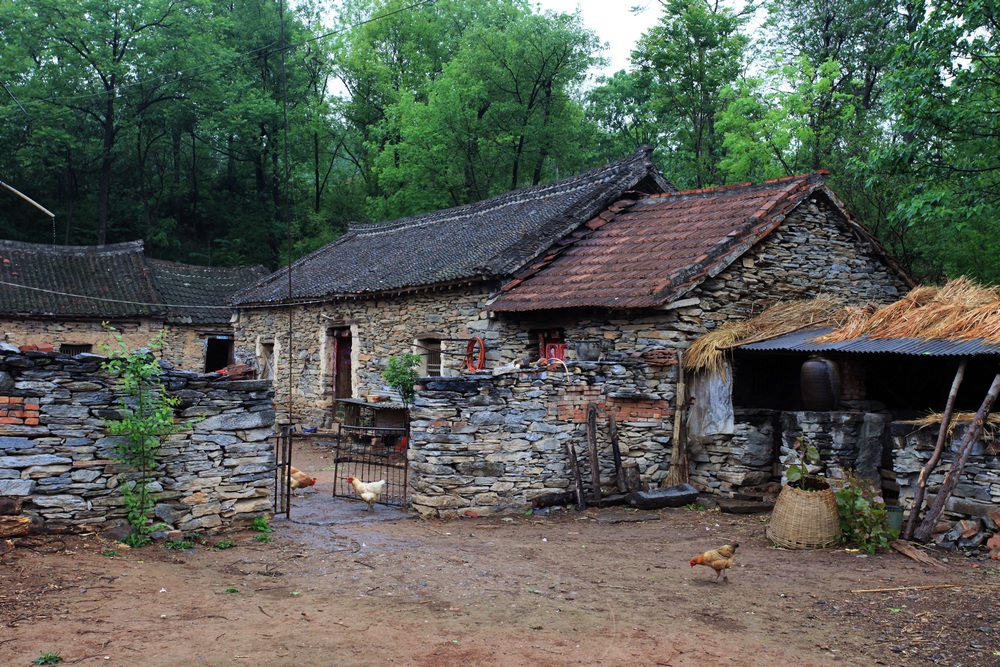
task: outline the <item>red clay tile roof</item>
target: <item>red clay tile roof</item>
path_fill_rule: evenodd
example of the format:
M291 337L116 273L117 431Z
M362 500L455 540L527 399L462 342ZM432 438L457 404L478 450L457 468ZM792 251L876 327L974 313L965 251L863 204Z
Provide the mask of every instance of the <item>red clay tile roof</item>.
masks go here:
M825 187L822 172L759 183L655 195L632 202L620 202L583 226L574 239L566 238L561 252L556 251L529 267L503 288L503 294L488 307L495 311L532 311L568 308L588 308L629 309L657 307L673 301L710 276L717 274L778 226L788 212L819 189L840 207L839 200Z
M472 204L383 223L352 226L344 236L292 264L292 301L316 300L419 289L474 280L508 279L557 240L582 224L630 190L657 192L674 190L649 159L649 149L640 149L635 154L578 176L510 192ZM283 269L234 297L235 305L268 305L289 301L288 269Z

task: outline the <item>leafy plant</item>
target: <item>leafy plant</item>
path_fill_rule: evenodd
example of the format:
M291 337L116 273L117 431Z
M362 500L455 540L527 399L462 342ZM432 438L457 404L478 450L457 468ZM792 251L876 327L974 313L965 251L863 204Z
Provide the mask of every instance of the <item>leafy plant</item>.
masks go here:
M816 468L820 460L820 455L818 449L809 443L805 436L798 436L792 444L791 451L786 457L785 461L787 465L786 478L789 484L805 490L807 480Z
M415 369L420 360L420 356L413 353L405 353L397 357L392 356L388 357L385 370L382 375L387 384L399 393L404 404L408 406L415 395L415 382L419 376Z
M194 542L190 540L169 540L164 543L164 548L170 550L186 550L195 548Z
M103 556L111 558L115 557L119 554L116 550L112 549L105 549L102 553Z
M119 331L105 323L105 327L114 338L114 346L103 346L103 351L112 358L102 364L102 369L117 377L122 394L118 402L119 418L104 421L110 435L122 436L117 445L118 461L136 469L134 473L123 474L119 488L125 502L127 520L133 532L123 541L130 546L139 547L149 542L149 535L154 529L150 519L155 500L149 490L156 464L156 454L162 438L178 431L183 427L174 421L174 409L179 400L167 395L160 376L161 369L154 355L164 344L165 332L158 333L146 348L130 349Z
M844 543L854 545L869 553L874 553L878 550L887 548L898 535L888 522L888 513L882 498L871 480L852 472L847 474L840 489L835 492L840 519L841 539Z
M262 534L254 536L254 540L261 543L271 543L274 539L269 535L265 534Z
M61 663L63 659L58 653L52 652L42 652L39 657L32 661L33 664L44 665L53 665Z
M227 588L225 592L228 594L234 594L239 593L239 589L234 587L229 587L231 588Z
M223 550L232 548L236 546L236 542L230 539L221 539L213 548L213 550Z
M273 528L269 524L269 519L265 516L259 516L252 518L251 527L254 531L265 533L273 532Z

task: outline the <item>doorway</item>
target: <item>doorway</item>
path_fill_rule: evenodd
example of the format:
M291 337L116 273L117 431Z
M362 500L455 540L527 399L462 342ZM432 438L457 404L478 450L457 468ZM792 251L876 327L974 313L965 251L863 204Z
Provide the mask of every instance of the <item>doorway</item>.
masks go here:
M206 338L205 365L204 372L208 373L217 371L226 367L233 363L233 341L230 336L222 335L210 336Z

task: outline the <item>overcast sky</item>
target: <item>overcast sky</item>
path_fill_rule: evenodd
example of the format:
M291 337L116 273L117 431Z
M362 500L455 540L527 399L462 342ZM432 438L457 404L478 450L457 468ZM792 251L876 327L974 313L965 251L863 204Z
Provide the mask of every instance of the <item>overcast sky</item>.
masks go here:
M609 66L601 73L609 75L619 70L628 68L629 55L639 37L657 22L660 14L661 6L657 0L534 0L543 9L571 13L579 6L585 26L595 31L602 42L608 42L609 48L604 54L610 61ZM644 8L642 12L635 16L629 9L632 5Z

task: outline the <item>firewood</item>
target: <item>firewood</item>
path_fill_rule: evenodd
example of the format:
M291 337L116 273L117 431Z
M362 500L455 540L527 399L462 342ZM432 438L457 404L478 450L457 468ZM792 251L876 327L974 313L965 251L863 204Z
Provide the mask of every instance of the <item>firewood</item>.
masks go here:
M30 518L19 516L0 516L0 537L13 537L27 535L29 531L29 527L31 522Z
M903 540L895 540L889 544L893 549L914 560L923 564L929 565L944 569L945 565L918 550L915 546L910 543Z

